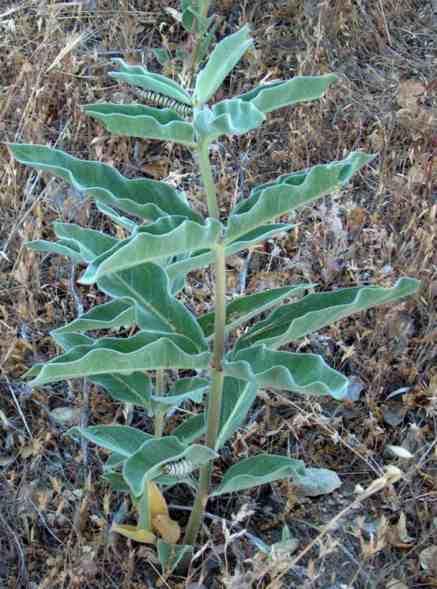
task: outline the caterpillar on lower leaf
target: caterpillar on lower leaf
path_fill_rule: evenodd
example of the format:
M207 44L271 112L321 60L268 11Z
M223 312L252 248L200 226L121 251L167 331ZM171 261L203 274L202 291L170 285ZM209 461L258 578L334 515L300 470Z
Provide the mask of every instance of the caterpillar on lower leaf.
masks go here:
M186 459L182 459L182 460L169 463L163 465L162 470L164 474L178 478L182 478L193 472L198 467L191 461Z
M159 107L168 108L174 110L178 114L184 118L188 118L192 116L194 110L189 105L178 102L177 100L158 93L151 90L141 90L135 87L134 92L150 105Z

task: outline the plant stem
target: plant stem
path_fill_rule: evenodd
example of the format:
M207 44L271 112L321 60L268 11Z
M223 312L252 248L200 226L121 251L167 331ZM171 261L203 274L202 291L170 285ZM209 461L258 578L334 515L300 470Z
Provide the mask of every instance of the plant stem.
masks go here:
M144 486L144 490L143 493L138 501L137 510L138 508L138 528L144 530L150 530L151 528L150 506L149 503L149 484L147 481Z
M212 361L210 371L212 382L208 399L207 420L207 447L215 449L221 414L224 375L223 368L223 359L225 350L226 286L225 249L223 243L216 245L215 258L215 328ZM199 486L185 535L184 544L194 544L202 523L205 509L208 499L211 471L211 462L201 467L199 478ZM208 146L199 146L199 165L207 197L209 215L218 219L219 215L215 185L213 179L208 154Z
M165 417L165 410L159 408L156 413L154 421L154 435L157 437L162 437L164 427ZM165 374L164 370L158 370L156 374L156 391L159 396L164 396L166 392L166 385Z

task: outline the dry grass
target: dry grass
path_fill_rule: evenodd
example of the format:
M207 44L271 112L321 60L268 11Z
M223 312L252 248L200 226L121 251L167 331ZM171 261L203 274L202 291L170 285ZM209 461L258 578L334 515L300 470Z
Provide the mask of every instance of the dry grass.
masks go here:
M238 191L291 170L341 157L353 148L377 152L379 158L342 193L299 214L299 228L277 244L255 251L245 265L240 258L229 269L229 288L247 291L307 279L326 289L360 283L392 284L399 275L417 276L424 283L418 296L392 307L379 309L344 321L303 344L300 349L321 352L331 364L356 378L364 393L356 404L309 403L292 397L270 396L257 406L246 429L239 434L232 448L240 456L260 450L291 453L311 464L336 469L344 481L343 489L328 497L301 500L287 482L209 504L207 544L193 564L189 587L317 587L390 587L394 589L437 586L437 566L428 547L437 545L436 427L437 407L436 333L436 125L431 106L437 87L432 72L432 6L424 0L296 0L264 2L218 2L222 34L248 21L254 29L258 50L229 80L224 94L232 95L261 79L337 71L342 79L322 102L278 112L261 130L238 140L223 142L215 154L215 163L224 173L221 189L225 209ZM79 304L87 309L101 299L99 292L76 287L70 266L61 258L36 256L22 247L25 240L51 236L51 221L60 219L110 230L92 205L78 201L74 193L51 177L35 174L11 161L5 147L0 145L0 511L0 586L44 588L187 587L180 578L160 578L154 552L108 536L108 523L127 506L98 481L100 464L95 450L80 448L63 435L66 428L51 417L54 408L67 407L84 418L84 400L89 422L107 422L124 417L99 391L64 385L31 391L18 379L25 368L56 353L47 332L73 317ZM111 137L80 113L80 105L105 98L125 100L127 96L104 75L114 54L157 67L149 48L165 45L172 49L185 41L180 29L157 1L52 2L3 0L0 11L0 135L4 140L54 144L77 156L114 163L129 176L167 177L185 185L196 178L188 152L178 147ZM300 542L291 571L284 576L284 559L272 562L256 552L247 533L275 542L285 521ZM368 487L388 463L398 464L405 476L359 504L353 504L355 484ZM200 312L208 305L208 272L192 276L191 292ZM354 505L302 558L296 558L331 520L349 505ZM170 498L183 524L188 497L176 489ZM402 446L414 456L410 460L388 455L387 445ZM232 463L232 453L223 457L222 468Z

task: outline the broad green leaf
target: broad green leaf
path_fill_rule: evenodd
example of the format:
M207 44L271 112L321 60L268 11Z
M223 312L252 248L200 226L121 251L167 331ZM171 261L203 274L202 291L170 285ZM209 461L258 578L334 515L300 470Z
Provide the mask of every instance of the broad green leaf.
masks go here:
M112 471L104 474L102 478L107 481L110 485L112 490L116 492L129 492L130 490L121 473Z
M110 218L114 223L119 226L131 233L135 232L139 228L138 224L124 216L118 214L116 210L109 206L97 201L96 205L98 210Z
M225 248L225 255L229 256L248 248L254 247L258 244L279 234L287 231L294 227L294 225L286 224L273 224L260 227L255 230L250 232L236 240ZM208 250L201 252L196 252L193 256L173 263L168 266L166 270L171 280L179 276L184 275L191 271L208 266L214 261L214 254Z
M282 302L284 299L294 297L303 290L314 287L313 283L277 288L254 294L238 297L226 305L226 331L229 332L261 313L266 311ZM213 311L199 317L198 321L206 337L212 336L214 332L214 322L215 312Z
M80 333L92 330L111 329L117 329L121 327L131 327L135 322L135 308L131 300L121 298L110 302L94 306L91 310L83 314L77 319L51 332L52 337L56 340L57 334L70 333Z
M152 384L150 378L142 372L134 372L131 374L105 374L89 378L90 381L103 387L108 392L112 399L124 403L129 403L149 409L151 400L152 388Z
M126 459L134 455L142 446L146 442L154 437L134 427L117 425L102 425L100 426L92 426L84 428L76 427L69 430L68 434L75 437L79 435L102 448L116 453Z
M309 395L315 395L322 396L329 395L339 400L347 398L349 381L346 377L329 367L319 355L302 353L279 352L270 350L264 346L253 346L235 354L235 362L227 364L225 368L225 373L238 378L253 379L254 374L259 388L269 387Z
M136 105L139 113L139 108L157 111L152 114L128 114L137 112L133 110L134 105L100 104L89 105L84 109L87 114L103 123L106 129L112 133L118 135L148 139L155 139L165 141L172 141L192 147L195 144L192 124L181 119L174 119L167 122L160 122L162 119L162 109L152 109L152 107L143 107ZM169 113L168 118L175 112L168 109ZM128 111L129 105L133 107Z
M83 334L73 333L65 333L63 334L58 334L56 338L56 343L60 346L65 350L69 350L75 347L85 345L93 345L96 340L91 337L89 337ZM31 368L34 370L35 366Z
M214 219L207 219L204 225L179 217L164 217L154 223L147 225L132 237L119 243L112 249L98 257L91 263L79 282L83 284L92 284L106 275L125 270L144 263L187 252L192 252L199 248L206 248L213 249L221 235L221 223Z
M146 219L155 220L167 214L186 216L193 220L200 221L201 217L188 206L184 200L184 196L166 183L148 179L127 179L111 166L100 162L82 160L69 155L60 150L41 145L19 144L11 144L9 146L15 158L21 163L53 174L63 179L73 186L78 192L86 194L100 203Z
M314 497L331 493L341 486L341 481L335 471L323 468L306 468L304 474L295 476L293 482L298 495L303 496Z
M210 381L204 378L195 377L191 378L184 378L177 381L165 396L153 395L152 400L163 405L167 405L173 407L177 407L187 400L190 400L197 403L201 403L206 391L210 385Z
M242 29L219 42L211 53L208 61L206 65L197 76L195 89L194 102L200 104L206 103L216 92L224 80L248 49L253 46L253 41L250 37L249 32L250 28L246 25Z
M119 81L159 93L172 98L179 102L189 105L192 105L192 99L188 92L173 80L165 76L151 72L139 65L129 65L121 59L112 60L120 66L120 70L108 73L110 76Z
M158 439L152 439L145 442L139 450L124 463L123 470L123 477L129 485L134 496L138 497L143 491L146 482L157 478L165 472L163 468L166 464L183 460L190 461L195 468L207 463L217 457L215 452L206 446L196 445L187 446L181 443L176 436L166 436Z
M166 331L188 337L200 351L206 349L207 345L201 329L192 313L178 300L169 291L169 281L166 273L158 264L148 263L116 274L111 274L98 280L98 288L113 298L127 297L135 303L137 308L137 323L142 329Z
M367 286L342 289L330 292L309 294L297 302L284 305L274 311L267 319L256 324L242 337L238 341L236 345L237 350L261 343L271 346L278 347L302 338L320 329L353 313L364 311L374 306L397 300L415 293L420 284L416 279L408 278L401 278L393 287Z
M261 454L241 461L231 467L226 471L222 481L218 487L212 494L212 496L218 496L226 493L237 492L279 480L283 480L298 475L304 475L305 469L303 462L301 461L278 455Z
M68 257L76 264L84 263L83 255L76 249L72 243L62 240L55 242L43 240L32 240L25 243L26 247L34 251L43 253L56 254Z
M35 377L30 386L40 386L53 382L74 378L99 376L103 374L130 374L134 372L168 368L177 369L202 369L207 368L210 356L208 352L197 354L185 352L178 344L190 347L192 342L183 336L163 337L157 339L144 332L140 333L130 338L103 338L91 346L79 346L51 360L43 365L37 365L28 372L27 376Z
M256 398L257 390L256 382L254 380L246 381L235 378L226 377L224 380L223 389L222 411L219 429L216 444L216 449L219 450L228 441L244 422L248 413L252 406Z
M180 566L182 568L187 568L193 556L194 546L183 544L170 544L159 538L157 542L158 555L159 561L163 570L167 575L170 574Z
M58 222L54 222L53 226L56 236L64 243L70 243L72 247L77 249L82 256L84 261L89 262L112 248L120 242L117 239L100 231L84 228L78 225Z
M182 423L173 430L173 434L184 444L189 444L193 442L198 439L205 434L206 430L206 424L205 415L201 413L186 418Z
M214 141L219 137L223 135L240 135L259 127L265 119L265 115L249 102L235 99L225 100L217 104L211 109L205 107L198 112L194 120L194 126L196 130L200 141L210 143Z
M310 203L320 197L339 188L350 180L353 174L373 159L374 156L358 152L352 152L346 159L325 164L317 165L308 170L298 172L278 178L276 181L260 186L253 190L249 198L239 203L230 213L225 242L227 244L262 225L271 221L297 208Z
M333 73L319 76L297 76L290 80L275 82L258 87L238 97L238 99L251 103L259 110L264 113L268 113L280 108L302 102L312 101L322 97L330 85L338 79Z

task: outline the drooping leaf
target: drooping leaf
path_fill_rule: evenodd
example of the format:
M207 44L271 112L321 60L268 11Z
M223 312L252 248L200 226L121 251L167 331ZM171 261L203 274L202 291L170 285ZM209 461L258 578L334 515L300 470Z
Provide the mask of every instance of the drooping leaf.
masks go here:
M254 374L259 388L268 387L294 392L306 395L315 395L322 396L329 395L339 400L347 398L348 388L349 383L348 379L327 365L321 356L314 354L281 352L277 352L269 349L264 346L254 346L243 350L235 354L235 362L227 364L225 368L225 373L238 378L244 378L252 380Z
M10 148L15 158L21 163L53 174L62 178L74 187L78 192L86 194L100 203L140 217L144 219L155 220L168 214L185 216L195 221L200 221L201 217L185 203L182 195L167 183L148 179L127 179L111 166L100 162L82 160L69 155L62 151L42 145L20 144L10 144Z
M226 472L221 483L211 495L218 496L226 493L242 491L248 489L264 484L296 476L297 474L304 475L305 469L303 462L301 461L278 455L261 454L241 461L229 468Z
M30 382L31 386L40 386L53 382L75 378L99 376L103 374L130 374L134 372L169 368L176 369L200 369L207 368L210 356L208 352L197 354L184 351L176 342L185 347L192 347L192 342L183 336L167 336L157 339L146 332L141 332L130 338L103 338L90 346L85 345L74 348L42 365L37 365L28 372L26 376L35 378Z
M152 390L152 384L150 378L142 372L134 372L131 374L105 374L89 378L90 381L103 387L108 392L112 399L124 403L128 403L150 409Z
M151 72L142 66L138 65L132 65L128 64L121 59L116 59L112 60L120 67L119 71L114 71L109 73L110 76L119 81L132 85L140 87L146 90L151 90L158 93L172 98L179 102L189 105L192 105L192 99L188 92L175 81L165 76Z
M81 333L92 330L111 329L117 329L121 327L131 327L135 322L135 308L130 299L120 298L113 301L95 306L90 310L71 322L51 332L52 337L56 340L57 334L70 333Z
M68 242L81 253L84 261L91 262L97 256L103 255L107 251L111 249L119 243L117 239L100 231L85 228L75 224L69 223L54 222L53 226L56 236L65 243Z
M159 109L138 105L99 104L101 103L86 106L84 110L90 116L103 123L107 130L117 135L177 142L191 147L195 144L192 124L180 118L172 109ZM137 114L146 113L146 109L148 114Z
M91 284L106 275L125 270L141 264L171 256L194 251L201 248L213 248L220 238L221 230L221 225L216 219L207 219L203 225L180 217L164 217L154 223L147 225L130 238L122 241L112 249L98 257L91 263L79 282L86 284Z
M186 444L190 444L205 434L206 430L206 421L204 413L200 413L186 418L182 423L173 430L173 435L177 437L182 443Z
M257 386L254 378L249 381L240 380L236 378L227 377L224 379L223 390L222 412L216 444L216 449L219 450L228 441L244 422L256 398L257 390Z
M55 242L43 240L30 240L32 241L27 241L25 245L30 249L37 252L62 255L71 259L73 263L78 264L84 262L83 256L78 251L71 243L62 241Z
M225 248L225 255L229 256L248 248L256 246L259 243L276 236L291 229L294 226L290 224L273 224L264 226L250 232L236 240ZM178 276L185 275L190 271L205 267L211 264L214 260L214 254L210 250L196 253L192 256L170 264L166 269L171 280Z
M142 446L146 442L154 437L134 427L118 425L101 425L99 426L92 426L84 428L76 427L69 430L68 434L75 437L79 435L102 448L116 453L126 459L134 455Z
M207 348L203 333L194 315L178 300L169 291L170 285L165 271L155 263L148 263L114 274L108 275L98 280L98 285L101 290L112 297L128 297L136 304L137 312L136 322L143 329L167 331L188 337L197 347L199 351Z
M176 436L167 436L160 438L146 441L140 449L124 463L123 470L123 476L129 485L134 496L138 496L142 494L146 482L157 478L166 471L163 468L166 464L181 460L186 460L191 462L194 467L198 467L209 462L216 457L216 453L206 446L196 445L187 446L181 443Z
M286 106L293 105L297 103L311 101L321 98L331 84L338 79L333 73L319 76L297 76L290 80L275 82L260 86L238 97L238 99L251 103L259 110L264 113L268 113Z
M211 109L205 107L197 113L194 121L194 125L200 139L200 141L210 143L214 141L222 135L240 135L257 128L262 124L265 119L265 115L249 102L245 102L241 100L232 99L230 100L225 100L217 104Z
M156 536L149 530L142 529L134 525L113 523L111 527L111 532L119 534L127 538L136 542L147 544L154 544L156 541Z
M235 66L247 50L253 46L253 42L249 34L250 28L247 25L235 33L228 36L216 45L209 57L207 64L200 72L197 77L196 82L194 100L195 103L204 104L213 96L220 86L223 81Z
M303 285L289 286L267 290L263 292L237 297L226 306L226 332L230 331L259 314L266 311L282 302L284 299L293 297L303 290L313 287L313 284L301 284ZM199 317L198 321L206 337L210 337L214 331L214 319L215 313L213 311Z
M190 400L197 403L202 402L203 397L210 384L208 379L197 377L185 378L176 381L169 392L165 395L153 395L152 400L163 405L167 405L173 407L177 407L187 400Z
M237 350L261 343L271 346L279 347L291 341L295 341L321 328L356 312L361 312L374 306L397 300L415 293L420 284L416 279L408 278L402 278L392 287L386 288L378 286L366 286L341 289L330 292L311 294L294 303L287 304L277 309L264 321L258 323L249 330L236 344Z
M114 223L114 224L119 226L126 230L130 233L137 231L139 226L136 222L132 221L128 218L117 213L115 209L107 205L97 201L96 205L98 210L110 218Z
M272 220L297 208L310 203L320 197L339 188L350 180L353 174L372 160L374 156L358 152L352 152L347 158L343 160L315 166L311 169L280 177L275 181L258 187L253 190L249 198L239 203L230 213L225 242L227 244L232 242L241 236Z

